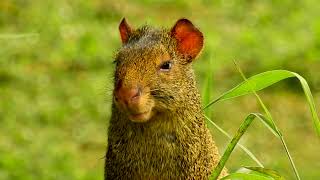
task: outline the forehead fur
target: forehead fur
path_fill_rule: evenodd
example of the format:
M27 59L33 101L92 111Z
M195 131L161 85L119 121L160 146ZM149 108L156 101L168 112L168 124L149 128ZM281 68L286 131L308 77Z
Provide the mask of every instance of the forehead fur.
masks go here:
M167 29L161 28L156 28L146 25L143 26L135 30L131 33L128 42L119 50L132 46L138 46L142 47L145 46L149 46L156 43L164 43L168 41L170 39L169 32Z
M171 43L171 38L169 34L170 31L168 29L160 28L156 28L146 25L145 25L133 31L130 35L128 42L121 47L116 54L116 59L118 60L123 59L123 56L127 56L129 53L132 58L136 55L140 56L145 53L150 54L151 51L153 51L154 55L159 54L161 54L161 49L162 51L164 47L169 47ZM154 51L155 48L158 49L158 53Z

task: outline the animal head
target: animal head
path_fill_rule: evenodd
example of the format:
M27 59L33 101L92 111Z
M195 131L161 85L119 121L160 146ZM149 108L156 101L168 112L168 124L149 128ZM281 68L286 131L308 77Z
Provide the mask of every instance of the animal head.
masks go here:
M125 18L120 23L119 28L122 45L115 57L116 68L115 72L114 102L117 108L126 114L131 121L138 122L145 122L150 120L154 115L179 108L180 104L189 100L186 96L186 91L192 90L194 84L194 80L191 62L195 59L202 49L204 40L201 32L187 19L181 19L177 21L171 29L158 29L147 26L143 26L139 28L135 29L129 25Z

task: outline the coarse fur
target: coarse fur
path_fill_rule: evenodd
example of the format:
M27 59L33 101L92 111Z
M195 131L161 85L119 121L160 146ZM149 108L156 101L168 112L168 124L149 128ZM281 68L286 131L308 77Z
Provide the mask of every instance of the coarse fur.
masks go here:
M141 108L151 110L152 114L147 122L135 122L130 119L125 111L117 104L116 100L113 101L112 110L112 115L108 132L108 146L105 164L105 179L207 179L218 162L219 158L218 150L206 125L202 110L201 111L200 95L196 87L195 78L191 63L194 57L183 54L177 50L178 43L177 39L172 36L170 29L158 29L148 26L144 26L135 30L128 28L128 34L122 34L123 46L120 48L115 57L116 68L114 78L116 92L120 82L127 87L132 87L137 84L142 88ZM163 62L170 60L172 67L168 72L159 71L159 67ZM226 175L225 169L221 175Z

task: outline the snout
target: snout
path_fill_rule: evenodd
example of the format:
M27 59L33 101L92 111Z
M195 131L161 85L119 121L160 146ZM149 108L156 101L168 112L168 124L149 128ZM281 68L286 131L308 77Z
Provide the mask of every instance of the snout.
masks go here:
M117 101L121 103L127 105L125 106L131 105L138 104L140 100L141 96L141 88L133 87L135 88L127 88L121 87L115 92L115 96L116 100Z
M151 118L152 114L153 102L148 98L148 94L144 92L143 88L139 85L136 85L124 86L122 82L120 81L117 85L115 90L114 93L114 99L119 108L123 110L131 121L136 122L145 122L149 120Z

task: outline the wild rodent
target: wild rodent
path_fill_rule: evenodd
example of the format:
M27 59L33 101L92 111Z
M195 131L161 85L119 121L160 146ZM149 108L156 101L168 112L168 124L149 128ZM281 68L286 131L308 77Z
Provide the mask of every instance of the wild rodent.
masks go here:
M124 18L119 26L121 38L123 44L115 56L116 69L114 76L114 95L112 109L112 115L108 132L108 146L105 165L105 179L207 179L219 160L218 150L206 125L200 103L200 96L196 86L195 78L191 63L200 52L203 46L203 35L188 19L179 19L171 29L158 29L147 26L141 27L135 30L129 26ZM227 173L224 169L222 176Z

